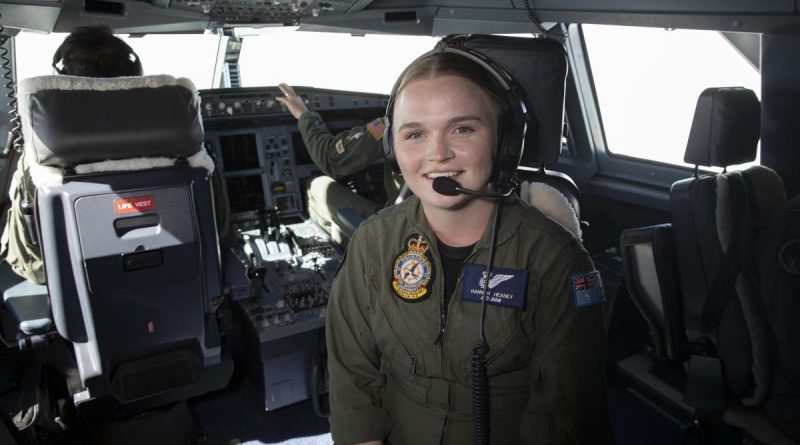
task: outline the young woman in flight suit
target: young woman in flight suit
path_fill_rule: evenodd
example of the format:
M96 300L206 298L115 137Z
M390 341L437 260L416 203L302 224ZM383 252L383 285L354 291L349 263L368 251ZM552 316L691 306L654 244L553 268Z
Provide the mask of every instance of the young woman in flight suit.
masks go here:
M451 177L461 188L500 194L516 166L498 169L511 158L518 162L524 124L508 121L522 113L499 86L498 75L462 50L436 49L414 62L398 80L386 115L391 123L387 150L392 154L415 197L381 212L357 229L332 289L327 318L332 436L337 445L366 443L399 445L464 444L473 443L473 392L488 394L488 415L481 431L492 445L513 444L611 443L604 372L605 336L602 313L602 285L586 251L570 233L513 195L503 199L464 194L446 195L433 190L434 177ZM472 357L477 346L484 343L486 382L475 384ZM493 260L485 306L480 303L484 293L486 267Z

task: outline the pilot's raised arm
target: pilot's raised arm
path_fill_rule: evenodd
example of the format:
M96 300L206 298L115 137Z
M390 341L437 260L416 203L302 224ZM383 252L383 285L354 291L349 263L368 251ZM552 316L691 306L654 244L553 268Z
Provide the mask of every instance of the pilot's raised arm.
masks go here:
M379 117L364 125L357 126L334 135L329 130L318 113L309 110L304 101L289 85L283 83L278 86L285 96L277 98L298 121L298 127L308 153L316 165L326 176L317 177L310 183L308 193L308 207L311 218L325 230L333 234L333 226L348 227L351 223L340 218L340 209L352 209L363 218L368 217L384 206L385 202L377 202L355 193L347 186L336 182L337 179L364 171L372 164L384 158L382 140L385 126L383 117ZM400 190L400 183L387 168L384 172L384 186L386 193L386 203L393 203Z
M280 83L279 87L285 96L276 99L285 105L293 116L298 120L298 126L305 145L312 160L325 174L335 179L354 174L364 170L371 164L383 158L382 138L385 126L383 117L379 117L364 125L354 127L336 134L331 133L318 113L308 109L302 97L298 96L290 85Z

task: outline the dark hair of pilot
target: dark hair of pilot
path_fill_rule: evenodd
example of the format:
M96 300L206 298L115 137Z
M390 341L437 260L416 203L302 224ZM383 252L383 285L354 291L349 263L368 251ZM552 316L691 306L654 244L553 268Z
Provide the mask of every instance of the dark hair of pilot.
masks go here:
M479 64L459 54L448 52L437 52L419 61L406 71L395 92L394 97L398 96L408 84L421 79L431 79L445 75L451 75L465 78L487 92L497 108L498 114L502 115L510 106L500 97L506 97L495 77Z
M64 40L53 56L53 66L59 74L89 77L105 77L138 76L142 75L142 67L138 56L125 42L114 35L112 29L104 24L94 24L75 28Z

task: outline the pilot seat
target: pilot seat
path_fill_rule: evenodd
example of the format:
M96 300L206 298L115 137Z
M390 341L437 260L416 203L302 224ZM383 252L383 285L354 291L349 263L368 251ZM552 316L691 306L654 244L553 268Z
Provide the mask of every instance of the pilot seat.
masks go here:
M71 345L73 361L61 372L77 375L70 384L73 402L79 406L91 400L112 400L116 411L134 413L183 400L227 386L234 366L223 350L217 313L223 301L219 253L211 185L212 162L203 149L203 128L198 110L200 99L190 80L161 75L102 79L65 76L47 76L25 79L20 83L19 100L25 146L23 155L36 191L38 231L45 265L46 292L28 291L25 296L38 298L47 293L56 335ZM47 321L37 323L27 337L46 336Z

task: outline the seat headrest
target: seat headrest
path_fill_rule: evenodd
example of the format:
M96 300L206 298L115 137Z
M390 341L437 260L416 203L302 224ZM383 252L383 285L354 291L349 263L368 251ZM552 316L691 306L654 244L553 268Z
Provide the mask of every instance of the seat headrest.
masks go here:
M755 160L758 140L760 135L760 103L754 92L748 89L739 87L728 87L726 88L709 88L703 91L698 100L684 157L686 163L705 166L725 167Z
M558 161L561 154L566 84L568 69L568 58L563 43L551 38L535 38L472 34L448 35L446 45L452 47L463 47L482 54L504 69L516 82L517 86L522 90L517 92L524 100L528 108L527 119L527 127L522 158L520 165L536 167L543 163L553 164Z
M32 163L52 167L67 167L99 161L162 156L188 158L201 150L203 139L202 122L199 113L200 98L191 80L166 75L110 78L90 78L58 75L34 77L22 80L19 87L19 101L26 155Z
M554 185L542 182L530 181L524 181L519 185L520 197L521 200L530 204L565 228L578 239L582 239L582 232L579 219L579 209L576 207L578 198L573 195L568 198L564 190L557 189Z

